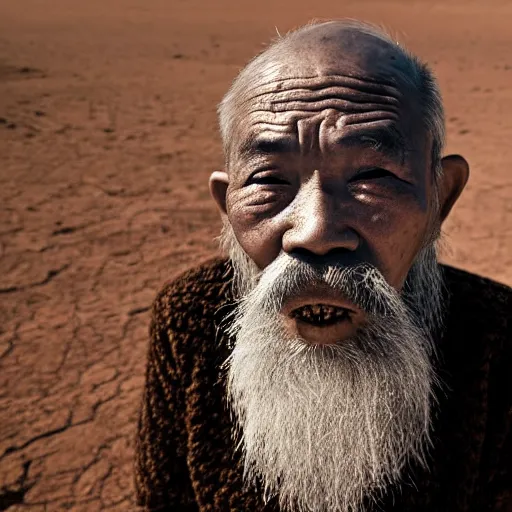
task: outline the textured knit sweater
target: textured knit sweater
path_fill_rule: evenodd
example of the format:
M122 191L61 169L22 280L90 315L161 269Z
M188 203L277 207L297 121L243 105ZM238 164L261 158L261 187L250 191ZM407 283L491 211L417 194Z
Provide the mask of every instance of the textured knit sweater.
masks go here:
M155 299L152 314L145 386L137 434L135 473L137 500L143 511L224 512L279 512L276 498L264 505L259 488L244 488L239 451L235 452L232 430L233 425L225 399L225 376L219 368L229 355L228 343L220 322L232 307L231 266L226 260L211 260L185 273L165 286ZM410 467L408 480L388 490L376 510L403 512L509 512L512 486L511 409L511 340L512 289L489 280L443 265L449 299L444 334L437 342L440 357L436 370L445 384L443 392L438 394L433 424L433 447L430 451L428 469Z

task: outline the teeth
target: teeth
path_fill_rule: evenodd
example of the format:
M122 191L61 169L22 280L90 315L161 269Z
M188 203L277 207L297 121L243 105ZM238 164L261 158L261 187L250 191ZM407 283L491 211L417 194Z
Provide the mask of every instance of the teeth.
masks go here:
M311 323L321 323L334 321L348 317L348 313L344 308L340 308L322 304L316 304L314 305L307 305L298 309L294 312L294 316L299 317Z

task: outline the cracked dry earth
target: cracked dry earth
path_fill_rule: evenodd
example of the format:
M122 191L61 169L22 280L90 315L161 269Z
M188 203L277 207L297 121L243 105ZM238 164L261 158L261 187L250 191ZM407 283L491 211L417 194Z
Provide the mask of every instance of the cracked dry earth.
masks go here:
M262 2L243 8L233 0L220 0L214 10L206 0L77 2L22 0L2 3L0 7L0 511L134 511L132 464L135 428L143 383L150 303L163 282L199 260L215 253L219 222L207 189L208 174L222 164L214 108L242 63L261 49L261 42L275 36L275 25L281 32L315 17L361 17L394 28L398 36L431 62L440 79L447 106L449 151L465 153L472 167L471 183L445 227L450 250L443 259L512 285L511 252L511 179L508 166L512 156L511 34L507 26L512 10L504 1L431 4L426 2L332 3Z

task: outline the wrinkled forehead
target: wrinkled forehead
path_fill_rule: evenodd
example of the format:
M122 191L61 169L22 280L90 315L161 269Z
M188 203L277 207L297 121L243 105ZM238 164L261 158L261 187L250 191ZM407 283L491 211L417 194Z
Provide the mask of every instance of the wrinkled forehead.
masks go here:
M315 145L313 138L321 138L316 143L327 148L339 139L365 131L385 130L403 137L410 147L421 145L421 110L417 92L407 79L406 69L395 53L386 48L373 50L371 60L366 54L341 59L329 51L313 51L305 46L303 59L295 53L283 59L277 54L248 66L244 79L235 90L235 121L232 132L232 155L236 156L256 135L267 134L271 137L282 134L292 137L308 146Z

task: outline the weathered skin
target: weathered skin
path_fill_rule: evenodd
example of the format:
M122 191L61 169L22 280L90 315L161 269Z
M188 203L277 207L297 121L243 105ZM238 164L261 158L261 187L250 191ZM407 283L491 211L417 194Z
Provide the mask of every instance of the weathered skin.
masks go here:
M454 156L443 159L444 175L438 182L439 210L434 207L435 182L431 158L432 138L424 126L417 95L407 80L407 64L396 47L376 37L350 29L337 21L307 31L278 50L251 64L255 80L245 83L237 98L237 115L231 143L229 170L213 173L210 183L212 194L232 225L238 241L252 260L263 269L283 251L313 257L334 257L339 264L366 262L376 265L393 288L400 289L418 253L434 228L438 228L465 185L469 168L462 157Z

